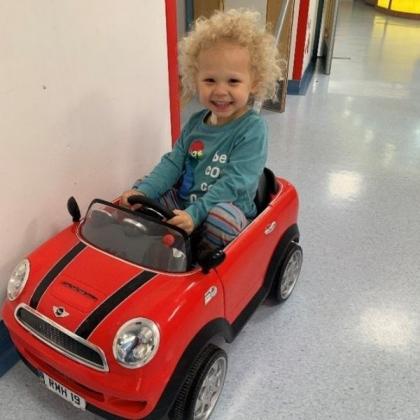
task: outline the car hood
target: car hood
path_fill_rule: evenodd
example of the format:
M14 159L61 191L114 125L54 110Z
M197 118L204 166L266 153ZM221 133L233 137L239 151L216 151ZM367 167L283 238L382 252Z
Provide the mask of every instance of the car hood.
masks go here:
M31 279L32 288L28 302L30 307L67 329L83 337L87 338L101 321L118 306L141 288L158 277L170 277L170 275L152 272L118 259L81 242L77 242L71 246L61 258L55 261L49 270Z

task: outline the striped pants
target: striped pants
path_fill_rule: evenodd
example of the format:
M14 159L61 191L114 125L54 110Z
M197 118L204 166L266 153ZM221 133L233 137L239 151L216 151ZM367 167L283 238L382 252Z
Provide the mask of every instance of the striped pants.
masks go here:
M200 228L202 232L201 244L212 249L219 249L224 247L230 242L248 225L249 221L241 210L236 206L230 203L217 203L209 212L207 217L203 222ZM178 197L176 190L172 189L168 191L158 200L161 205L170 210L179 209L185 209Z

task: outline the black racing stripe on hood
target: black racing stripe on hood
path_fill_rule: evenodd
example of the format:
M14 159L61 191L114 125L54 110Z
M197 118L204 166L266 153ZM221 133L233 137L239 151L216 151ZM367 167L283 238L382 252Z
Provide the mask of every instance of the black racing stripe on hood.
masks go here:
M37 287L32 297L30 302L30 306L34 309L36 309L38 305L40 300L48 287L66 266L87 246L83 243L79 242L65 255L61 259L45 276L41 281Z
M142 273L135 277L101 304L98 308L93 311L79 327L74 333L81 337L87 339L92 332L105 317L130 295L147 282L158 274L146 271L143 271Z

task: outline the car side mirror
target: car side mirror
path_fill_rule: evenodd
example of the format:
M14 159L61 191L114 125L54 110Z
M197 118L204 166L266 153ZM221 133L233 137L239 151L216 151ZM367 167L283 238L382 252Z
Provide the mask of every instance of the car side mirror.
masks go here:
M203 273L206 274L210 271L210 269L214 268L223 262L226 256L223 250L218 250L213 252L212 252L198 258L198 262L202 268Z
M67 202L67 208L69 212L72 217L73 222L79 222L81 217L80 209L76 200L74 197L70 197Z

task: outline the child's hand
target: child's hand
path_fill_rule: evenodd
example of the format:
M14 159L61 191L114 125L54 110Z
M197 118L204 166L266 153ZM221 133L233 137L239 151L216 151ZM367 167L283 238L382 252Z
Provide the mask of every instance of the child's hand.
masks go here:
M141 204L137 204L132 206L128 201L128 197L135 195L144 195L137 190L135 189L131 189L129 190L124 192L121 196L119 204L122 207L129 208L127 209L135 210L141 207Z
M167 222L184 230L187 234L191 234L195 227L192 219L190 215L185 211L176 209L172 211L175 213L175 216L169 220Z

